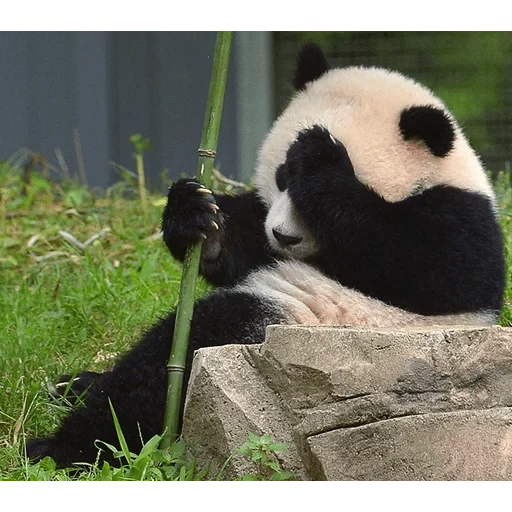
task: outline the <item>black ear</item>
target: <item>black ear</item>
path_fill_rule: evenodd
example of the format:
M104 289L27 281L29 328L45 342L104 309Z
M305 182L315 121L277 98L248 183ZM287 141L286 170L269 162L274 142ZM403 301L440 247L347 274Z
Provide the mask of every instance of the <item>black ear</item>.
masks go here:
M307 43L302 49L297 58L297 66L294 77L293 84L296 90L302 90L306 85L308 83L317 79L330 69L325 57L320 47L313 43Z
M436 107L429 105L424 106L413 106L402 111L400 119L399 127L404 140L417 139L424 141L434 156L445 157L452 150L455 138L455 133L453 123L444 111Z

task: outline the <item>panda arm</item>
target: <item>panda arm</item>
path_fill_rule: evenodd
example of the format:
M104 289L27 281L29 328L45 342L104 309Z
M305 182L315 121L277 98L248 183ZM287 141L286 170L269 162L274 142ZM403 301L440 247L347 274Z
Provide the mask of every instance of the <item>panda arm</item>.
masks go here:
M173 256L183 262L187 246L203 238L203 248L200 263L200 272L207 280L218 286L232 285L244 277L253 269L273 262L272 257L267 248L264 226L267 210L254 192L250 191L238 195L212 194L192 179L186 178L177 182L170 188L167 206L164 210L162 221L163 238Z
M201 260L201 273L215 285L231 285L242 279L251 271L271 263L275 260L275 255L270 253L264 228L267 212L266 208L254 192L248 192L236 196L224 195L214 195L223 219L219 231L218 254L214 253L215 257L211 259L208 256L208 250L203 250L203 256Z
M289 171L288 192L298 211L317 239L320 248L313 261L342 284L401 308L427 315L483 310L497 310L501 308L504 285L504 261L502 239L499 225L490 199L478 193L447 186L438 186L396 203L390 203L357 180L343 147L336 148L331 138L313 129L306 137L301 138L290 148L287 161Z
M451 314L474 311L497 311L501 309L505 275L501 233L489 199L479 194L450 187L438 186L398 203L388 203L377 197L364 200L363 193L352 205L353 209L345 214L344 223L338 225L342 234L336 245L327 246L320 258L324 258L325 266L342 283L398 307L426 315ZM336 253L343 264L337 264L331 255ZM366 191L370 195L377 195L370 191Z

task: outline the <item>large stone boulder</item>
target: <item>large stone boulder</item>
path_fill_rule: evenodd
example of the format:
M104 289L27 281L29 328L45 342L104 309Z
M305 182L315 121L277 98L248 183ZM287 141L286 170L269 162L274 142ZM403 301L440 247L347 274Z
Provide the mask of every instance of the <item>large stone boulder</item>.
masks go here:
M512 331L504 328L454 328L386 330L365 330L337 327L273 326L268 328L266 343L255 346L234 345L198 350L189 385L183 428L184 436L201 464L210 464L214 473L247 439L248 432L271 435L274 441L287 443L288 451L278 455L282 466L300 479L357 480L477 480L512 479ZM225 478L235 478L255 471L252 462L236 454L226 469Z

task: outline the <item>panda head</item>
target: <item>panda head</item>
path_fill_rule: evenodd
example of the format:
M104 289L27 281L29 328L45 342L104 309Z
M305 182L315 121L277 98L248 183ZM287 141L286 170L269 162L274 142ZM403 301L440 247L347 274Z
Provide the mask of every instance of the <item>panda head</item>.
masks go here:
M442 102L429 89L396 72L378 68L353 67L331 70L319 46L307 44L300 53L294 79L296 93L286 109L276 121L263 143L259 155L255 176L257 191L269 210L265 227L269 243L276 251L290 258L303 259L313 255L317 249L315 238L301 219L296 207L289 199L282 175L288 149L302 130L318 125L327 129L335 139L341 141L347 150L357 179L389 202L398 202L437 185L446 185L480 193L494 201L492 190L482 165L453 117Z

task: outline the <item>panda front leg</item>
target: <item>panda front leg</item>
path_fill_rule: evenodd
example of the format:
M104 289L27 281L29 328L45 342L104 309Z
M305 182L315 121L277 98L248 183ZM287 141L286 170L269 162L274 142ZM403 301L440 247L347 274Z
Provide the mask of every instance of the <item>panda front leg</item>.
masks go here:
M89 392L92 387L101 375L101 373L90 371L83 371L77 374L69 374L61 376L53 383L48 384L48 393L50 397L56 400L73 405L77 405L84 399L87 392Z
M36 462L46 456L52 457L60 467L67 467L80 462L94 463L99 452L95 441L99 440L115 446L119 445L110 410L109 399L118 417L130 450L136 452L140 450L142 442L162 432L167 386L167 374L166 369L176 316L172 313L155 325L143 337L114 367L112 371L100 375L85 397L83 406L72 411L64 420L55 434L45 438L30 440L27 444L27 456ZM197 303L192 322L186 374L184 385L187 384L194 350L205 347L237 343L250 344L263 342L266 325L285 322L285 318L281 307L273 301L244 290L231 289L218 291ZM101 457L113 461L105 451Z
M311 230L320 246L326 250L336 250L361 227L366 228L369 219L378 220L381 211L385 206L385 201L358 180L348 153L344 145L332 136L326 128L316 125L300 132L288 151L285 164L287 192L302 219Z
M272 263L275 255L270 252L267 243L264 227L267 209L254 191L246 192L237 195L215 194L205 188L193 178L182 178L169 188L168 200L162 218L163 238L172 255L183 262L187 247L203 239L203 246L200 263L200 273L212 283L218 286L229 286L241 281L252 270Z

